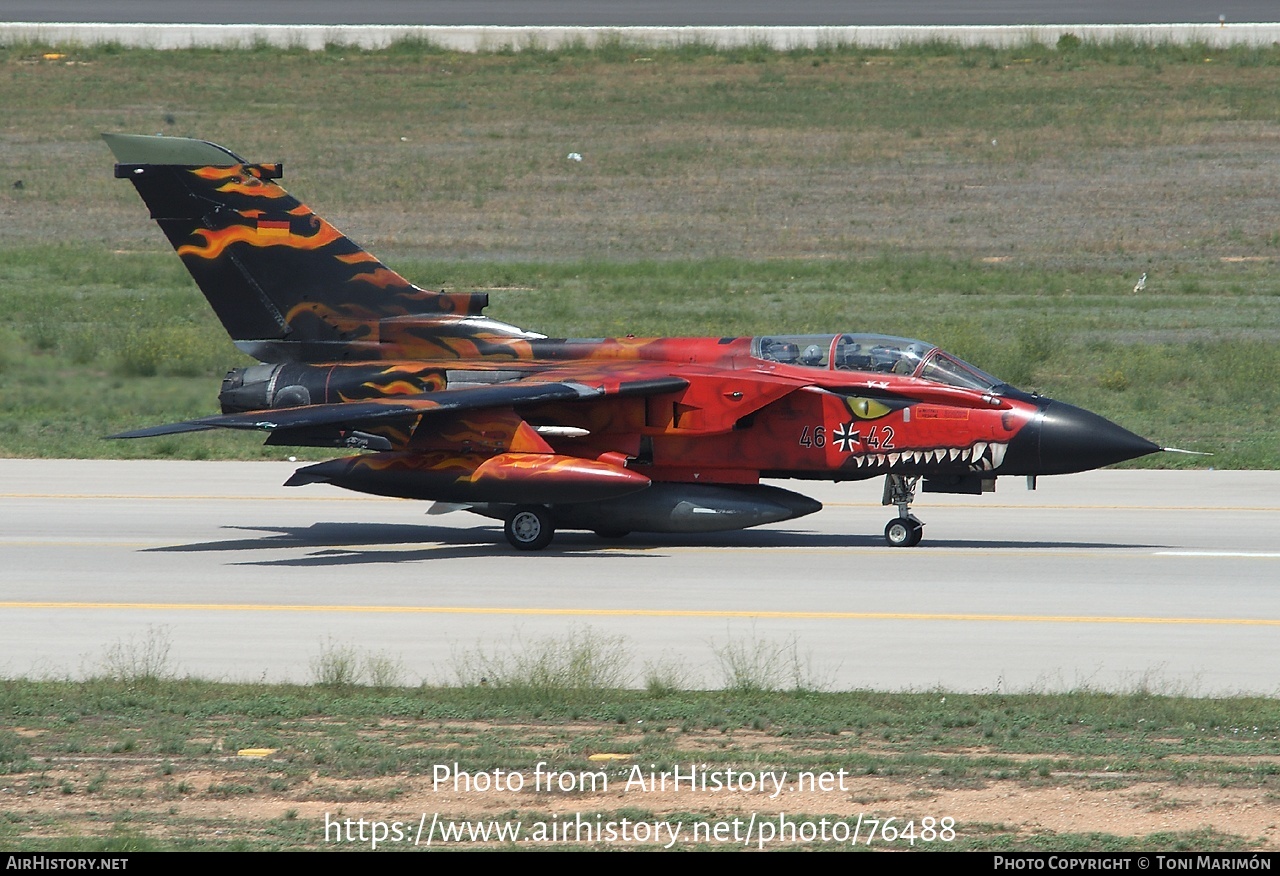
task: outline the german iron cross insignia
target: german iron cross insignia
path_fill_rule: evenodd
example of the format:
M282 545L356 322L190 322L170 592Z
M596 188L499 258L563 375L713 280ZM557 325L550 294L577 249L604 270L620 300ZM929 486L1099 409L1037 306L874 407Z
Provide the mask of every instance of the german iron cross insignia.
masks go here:
M832 433L833 440L841 452L849 453L853 451L855 445L861 443L861 437L859 431L854 428L854 423L850 422L841 426L836 427Z

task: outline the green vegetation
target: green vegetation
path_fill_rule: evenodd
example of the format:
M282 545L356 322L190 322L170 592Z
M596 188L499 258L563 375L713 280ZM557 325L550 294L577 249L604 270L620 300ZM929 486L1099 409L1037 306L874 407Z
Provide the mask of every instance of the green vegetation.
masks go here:
M1160 692L1141 680L1127 692L993 693L818 691L794 643L751 636L710 643L723 671L722 690L680 688L679 664L646 666L646 690L626 689L631 655L623 639L581 627L558 637L512 640L505 649L462 651L452 661L458 684L406 686L398 658L325 640L312 664L314 685L235 684L178 677L169 661L167 630L152 628L103 651L103 675L78 682L0 678L0 841L11 851L147 849L273 850L326 847L325 817L416 818L423 810L448 819L517 821L527 826L566 814L557 803L571 803L590 817L656 820L689 825L682 847L698 847L690 826L733 819L743 811L854 824L859 813L874 820L954 817L956 850L1224 850L1269 847L1266 836L1253 836L1239 814L1280 798L1280 699L1253 697L1207 699ZM725 797L688 789L672 798L624 788L636 765L646 774L692 765L705 770L789 773L782 798ZM491 795L442 793L432 787L442 765L453 773L554 773L607 775L608 793L511 791ZM1038 816L1018 809L1011 825L967 816L966 795L986 799L1048 800L1056 813L1069 801L1081 813L1111 812L1124 821L1112 832L1057 832ZM800 772L845 776L846 787L803 787ZM1192 829L1168 817L1189 807L1197 813ZM1238 801L1216 813L1201 808L1209 799Z
M125 840L149 848L294 848L323 846L323 811L412 813L417 807L464 804L432 802L428 789L436 763L471 771L531 770L542 760L554 771L599 771L589 754L611 752L626 755L619 776L634 762L662 769L687 762L755 770L845 770L853 778L901 783L923 802L954 790L1000 786L1006 795L1051 788L1076 797L1104 789L1111 797L1142 794L1150 811L1176 808L1198 788L1280 795L1280 701L1272 699L1190 699L1147 692L961 695L952 693L641 691L577 687L574 679L543 686L400 687L241 685L187 680L77 682L6 680L0 687L0 770L13 795L0 817L0 836L8 849L108 849ZM1204 830L1136 836L1038 833L959 819L957 849L1224 849L1254 847L1255 838ZM204 803L230 799L260 815L221 816L214 836ZM513 798L512 818L536 820L547 800L532 794ZM900 815L891 801L856 798L857 809ZM723 809L662 815L667 820L715 820ZM246 748L278 749L264 761L234 757ZM832 796L832 817L845 818L848 794Z
M1186 271L1175 290L1156 299L1097 290L1110 280L1103 270L1056 271L919 256L885 256L860 260L747 262L739 260L601 263L475 263L405 260L397 266L411 276L435 278L451 288L495 288L490 312L518 325L563 336L728 334L870 329L929 340L1018 385L1089 408L1161 443L1215 453L1209 464L1225 468L1270 468L1280 463L1280 438L1273 412L1280 408L1280 384L1259 377L1280 372L1280 348L1271 338L1280 322L1280 297L1267 291L1272 265L1248 263L1197 275ZM0 284L0 309L7 315L0 374L5 393L0 448L11 456L277 458L292 451L262 447L258 436L199 433L152 441L106 442L104 434L214 412L219 379L227 368L248 362L231 344L171 253L117 255L104 259L90 249L67 245L0 252L0 272L6 255L27 265L21 284ZM1155 457L1137 464L1168 466L1205 464L1196 458Z
M463 651L455 656L454 667L460 683L465 686L489 686L526 692L534 696L572 692L578 693L623 688L631 681L628 669L630 658L624 637L604 634L587 627L571 629L562 637L549 637L528 642L517 637L506 646L489 651L479 648Z
M929 339L1009 381L1087 407L1162 443L1215 453L1208 465L1233 468L1280 466L1277 372L1280 300L1274 282L1280 215L1264 184L1280 119L1279 50L1065 40L1002 50L930 44L890 52L835 45L814 51L655 49L624 44L464 55L413 42L382 51L181 51L0 46L0 106L19 107L0 127L0 430L0 454L15 456L277 458L289 451L261 447L258 437L205 433L139 442L103 442L106 433L213 412L221 373L243 363L127 183L113 179L99 131L158 132L212 138L255 160L285 159L289 189L424 286L492 290L491 315L552 335L707 335L866 329ZM1205 459L1161 457L1137 465L1204 465Z
M105 677L118 682L133 684L153 683L171 678L175 675L170 659L171 640L166 628L148 627L146 634L115 642L104 651L102 665Z
M383 651L376 652L362 651L350 645L337 643L330 639L323 644L320 653L311 660L312 681L323 687L341 689L363 684L376 688L388 688L402 686L406 670L402 660Z

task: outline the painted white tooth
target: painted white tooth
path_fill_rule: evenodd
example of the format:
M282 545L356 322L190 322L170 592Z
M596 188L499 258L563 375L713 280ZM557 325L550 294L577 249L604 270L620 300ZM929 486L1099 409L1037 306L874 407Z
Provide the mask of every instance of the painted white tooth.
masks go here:
M882 454L875 454L874 459L875 465L879 466L884 464L886 457Z
M954 461L959 457L961 452L959 448L953 448L955 447L949 449L948 453L949 453L950 460Z
M863 467L865 460L863 456L854 457L856 467L860 468Z
M984 442L978 442L974 445L973 452L973 458L975 461L983 458L985 454L988 444Z
M993 468L999 468L1003 463L1008 446L1007 444L994 443L990 445Z
M897 465L901 459L902 455L901 453L894 453L889 455L888 459L890 467L891 466Z

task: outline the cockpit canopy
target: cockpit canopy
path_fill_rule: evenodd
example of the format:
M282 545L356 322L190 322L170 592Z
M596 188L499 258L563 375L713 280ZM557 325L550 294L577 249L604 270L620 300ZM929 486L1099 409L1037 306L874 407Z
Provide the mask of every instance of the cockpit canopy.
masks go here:
M1005 383L934 346L917 340L879 335L840 334L836 335L779 335L753 338L751 352L754 357L779 363L831 370L888 373L914 377L961 388L990 391Z

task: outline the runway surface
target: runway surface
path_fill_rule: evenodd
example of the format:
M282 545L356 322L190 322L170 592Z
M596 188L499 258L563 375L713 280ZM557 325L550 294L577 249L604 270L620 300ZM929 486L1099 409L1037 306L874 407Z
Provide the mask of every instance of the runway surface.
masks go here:
M0 674L61 677L100 674L109 648L138 653L149 643L171 643L168 666L180 674L232 680L312 680L314 659L335 646L402 660L408 681L454 681L456 667L478 651L503 653L575 631L623 637L639 685L647 665L680 666L693 684L722 685L721 657L732 651L769 653L774 666L799 660L801 680L837 688L992 690L1146 687L1167 692L1276 694L1280 679L1280 472L1099 472L1043 479L1035 493L1013 478L985 497L922 495L914 511L926 522L925 541L915 549L888 549L879 534L891 513L879 505L880 484L787 484L827 503L818 515L750 531L697 537L642 536L607 543L588 533L562 533L544 554L519 554L508 548L496 523L464 513L426 517L426 504L359 496L323 486L281 488L296 464L0 460Z
M161 0L118 0L107 5L99 0L0 0L0 21L189 23L486 25L577 26L690 26L743 25L752 26L1094 24L1198 23L1217 22L1221 14L1230 23L1275 21L1278 15L1274 0L1220 0L1207 4L1193 0L1125 0L1119 3L1090 0L1067 4L1050 0L934 0L904 4L889 0L796 0L783 4L753 0L730 4L708 0L536 0L372 0L358 5L339 0L281 0L266 4L253 0L220 0L216 3Z

